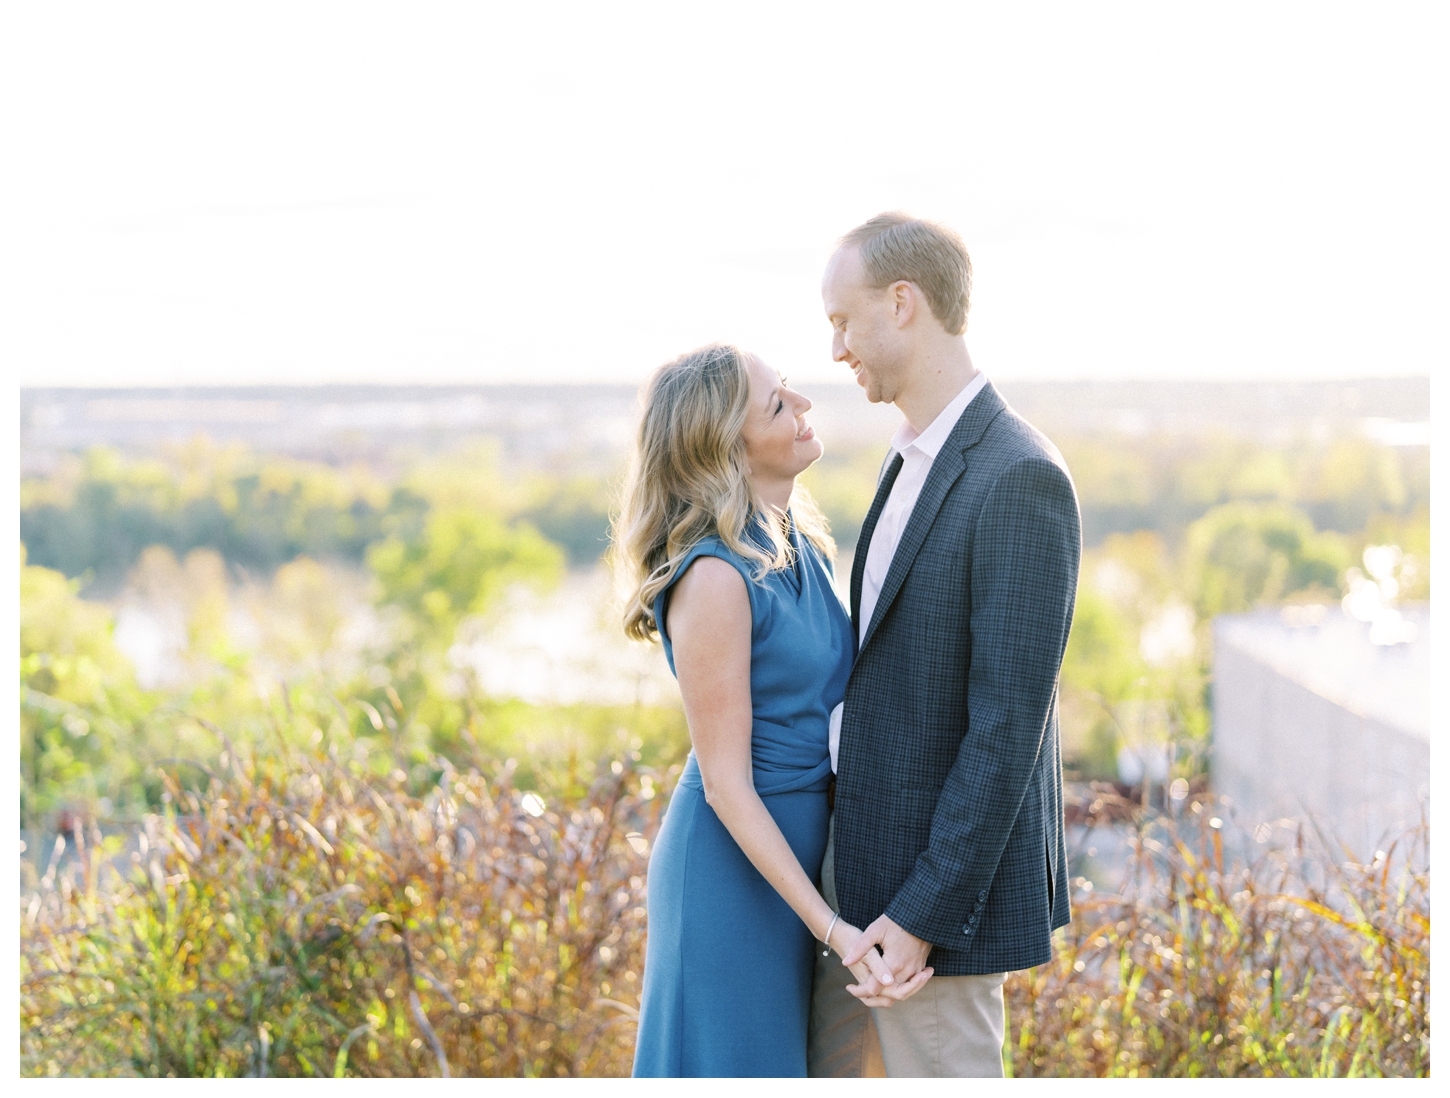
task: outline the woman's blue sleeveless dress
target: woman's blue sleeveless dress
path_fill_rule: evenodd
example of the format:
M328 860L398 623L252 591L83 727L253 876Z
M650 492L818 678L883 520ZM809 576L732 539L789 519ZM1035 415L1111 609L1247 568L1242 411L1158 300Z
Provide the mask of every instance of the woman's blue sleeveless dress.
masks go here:
M705 801L699 767L691 751L652 850L648 874L648 931L634 1075L660 1077L805 1077L815 941L811 931L758 872ZM793 533L795 565L753 581L754 566L711 536L695 547L676 572L677 579L698 556L716 556L732 564L744 577L751 604L752 760L755 787L809 877L817 881L826 842L829 714L843 696L854 656L854 639L847 614L832 587L829 566L810 544ZM664 619L666 589L655 601L656 622ZM671 642L661 631L665 653L674 671Z

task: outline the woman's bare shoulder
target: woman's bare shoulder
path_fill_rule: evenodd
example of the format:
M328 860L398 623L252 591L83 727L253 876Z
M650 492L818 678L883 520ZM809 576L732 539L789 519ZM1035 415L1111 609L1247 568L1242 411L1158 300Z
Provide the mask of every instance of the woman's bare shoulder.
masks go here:
M721 604L738 603L748 606L748 597L744 579L733 565L720 557L703 555L691 561L677 582L672 602L679 606L683 602L690 604Z
M748 638L751 626L751 608L743 577L727 562L716 557L702 556L693 561L675 584L666 603L662 630L676 646L676 659L680 659L682 642L692 646L702 643L710 648L737 634Z

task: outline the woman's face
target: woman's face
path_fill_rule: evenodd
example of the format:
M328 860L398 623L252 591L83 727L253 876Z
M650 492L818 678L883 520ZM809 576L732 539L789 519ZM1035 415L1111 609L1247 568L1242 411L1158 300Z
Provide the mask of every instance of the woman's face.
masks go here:
M750 405L743 433L751 475L759 490L789 482L818 459L824 448L803 416L812 406L808 399L787 386L784 378L755 357L746 359L750 383Z

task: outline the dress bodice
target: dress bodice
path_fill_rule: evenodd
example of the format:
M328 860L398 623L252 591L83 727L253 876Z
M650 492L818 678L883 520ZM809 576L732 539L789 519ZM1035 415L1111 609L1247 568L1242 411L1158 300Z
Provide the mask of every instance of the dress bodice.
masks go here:
M734 566L745 581L752 615L750 678L752 709L752 756L756 791L763 795L826 787L830 774L828 736L830 711L843 699L854 656L854 637L848 615L834 589L830 567L811 543L791 528L791 539L795 552L792 564L755 580L755 564L729 549L718 537L707 537L694 546L676 571L675 580L700 556L716 556ZM665 623L660 633L670 669L675 670L665 611L672 583L655 597L655 621ZM698 765L692 750L680 782L699 786Z

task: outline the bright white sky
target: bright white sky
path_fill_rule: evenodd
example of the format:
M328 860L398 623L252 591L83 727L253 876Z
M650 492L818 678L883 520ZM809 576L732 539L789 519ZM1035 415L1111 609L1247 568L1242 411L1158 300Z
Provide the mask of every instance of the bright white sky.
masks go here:
M248 3L11 4L3 37L9 189L5 251L18 276L0 304L24 385L640 380L655 364L714 337L737 340L798 380L847 379L830 359L818 277L835 237L877 211L896 207L947 221L965 236L977 270L968 346L994 377L1305 377L1425 374L1446 359L1445 26L1433 7L1312 4L727 3L691 4Z

